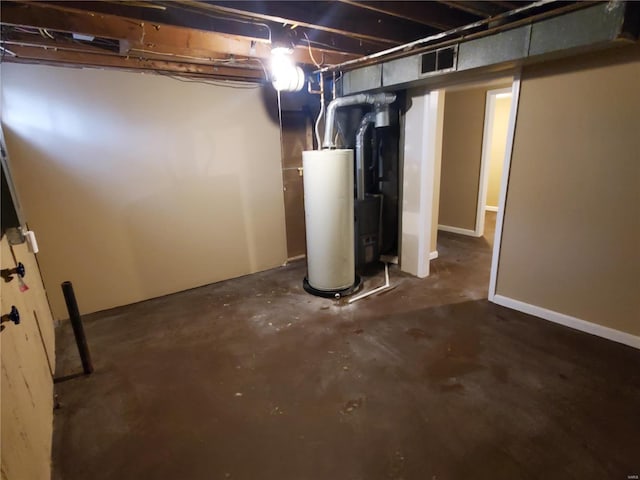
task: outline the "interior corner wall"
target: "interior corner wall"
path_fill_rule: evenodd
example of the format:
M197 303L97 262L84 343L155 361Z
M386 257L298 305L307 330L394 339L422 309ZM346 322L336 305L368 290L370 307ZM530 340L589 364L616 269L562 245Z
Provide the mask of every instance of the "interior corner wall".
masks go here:
M472 89L447 92L445 106L441 169L440 198L438 224L471 231L475 230L482 148L486 93L486 88L476 88Z
M401 207L400 270L422 278L429 276L429 258L432 242L431 231L433 223L433 213L432 205L434 192L433 188L440 149L438 134L438 126L442 123L444 95L442 91L430 91L425 88L416 88L407 91L403 138L402 195Z
M640 337L640 144L638 113L640 109L640 48L632 46L590 55L528 67L523 71L500 253L496 293L501 296Z
M160 75L108 70L63 68L44 66L5 64L2 69L2 118L13 175L30 228L36 233L40 246L38 258L54 314L58 319L67 317L59 283L72 280L82 313L97 311L279 266L286 260L286 250L278 114L268 107L272 94L264 88L234 89L206 84L180 81Z

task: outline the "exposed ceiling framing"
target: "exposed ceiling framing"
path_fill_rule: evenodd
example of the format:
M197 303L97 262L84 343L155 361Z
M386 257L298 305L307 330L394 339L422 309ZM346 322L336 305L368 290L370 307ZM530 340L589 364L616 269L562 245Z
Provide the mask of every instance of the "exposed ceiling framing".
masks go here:
M488 20L480 29L490 29L493 17L532 3L527 1L363 1L348 0L326 1L207 1L182 0L149 2L135 1L3 1L0 16L2 27L1 53L3 61L150 70L168 74L235 80L260 81L265 79L271 45L284 44L293 47L295 60L311 69L340 63L483 20ZM512 18L519 21L528 16L565 7L573 2L550 2Z

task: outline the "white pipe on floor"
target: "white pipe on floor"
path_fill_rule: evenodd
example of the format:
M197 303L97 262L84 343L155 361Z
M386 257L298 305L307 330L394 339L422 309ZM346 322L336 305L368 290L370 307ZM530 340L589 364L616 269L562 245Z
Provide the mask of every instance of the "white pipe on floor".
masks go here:
M385 263L385 284L370 291L359 295L348 300L348 305L354 302L367 297L373 295L389 288L390 286L390 282L388 270L388 263Z

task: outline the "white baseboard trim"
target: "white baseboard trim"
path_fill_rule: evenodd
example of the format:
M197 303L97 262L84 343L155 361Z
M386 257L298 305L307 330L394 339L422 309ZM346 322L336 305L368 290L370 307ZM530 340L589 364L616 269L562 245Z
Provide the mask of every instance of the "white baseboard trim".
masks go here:
M444 225L438 225L438 230L439 230L452 233L459 234L476 237L478 236L474 230L465 229L457 227L455 227Z
M485 205L485 211L496 212L498 211L498 207L496 206L491 206L487 205L486 207Z
M429 256L429 260L434 260L438 258L438 254L439 255L437 250L430 252Z
M637 336L597 324L564 314L533 305L507 297L500 295L494 295L491 301L499 305L525 313L556 323L584 332L635 348L640 350L640 336Z

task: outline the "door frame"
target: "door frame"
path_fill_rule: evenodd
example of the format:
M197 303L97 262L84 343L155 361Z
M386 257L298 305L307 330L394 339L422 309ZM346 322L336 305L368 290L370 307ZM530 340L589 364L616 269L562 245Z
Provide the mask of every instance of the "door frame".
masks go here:
M412 99L419 105L413 128L419 128L424 140L416 145L418 151L414 150L411 156L416 156L415 162L407 161L409 151L407 143L408 123L405 118L403 167L402 220L402 254L400 266L401 270L421 278L429 275L429 264L430 242L432 230L439 228L431 222L435 201L433 193L436 186L435 170L436 162L440 161L441 152L437 147L442 144L443 116L438 114L443 102L439 101L448 86L443 84L438 90L425 88L422 94ZM493 302L495 297L506 200L517 115L521 81L521 68L507 73L512 79L511 93L512 98L500 191L489 283L488 300ZM411 208L407 208L408 197L413 198ZM493 81L488 77L487 82Z
M488 300L493 302L496 294L496 289L498 274L498 269L502 237L506 202L510 171L513 149L521 84L521 69L515 73L511 91L512 95L511 104L507 134L507 143L505 149L505 154L502 172L497 215L490 274L490 280L488 294Z
M511 93L513 103L513 96L512 87L507 87L498 89L488 90L486 94L484 122L482 142L481 164L480 171L475 228L474 231L474 236L479 237L484 236L485 214L486 200L489 180L490 164L490 157L494 119L495 107L497 96L501 94ZM514 113L510 111L509 123L511 120L511 114ZM507 132L507 143L508 141L509 132Z

